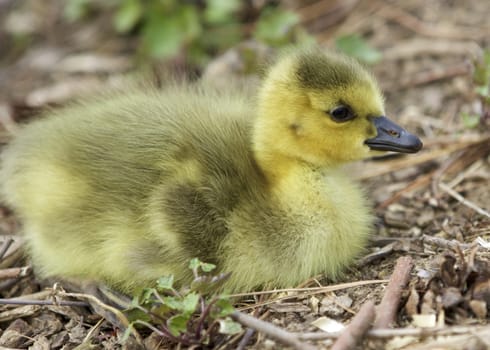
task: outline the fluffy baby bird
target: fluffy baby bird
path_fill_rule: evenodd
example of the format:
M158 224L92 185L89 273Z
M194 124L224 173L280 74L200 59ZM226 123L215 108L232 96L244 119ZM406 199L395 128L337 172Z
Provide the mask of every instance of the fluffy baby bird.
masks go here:
M190 281L189 260L194 257L216 264L220 271L232 273L225 287L229 291L249 291L259 287L291 287L321 272L333 278L361 252L371 230L373 217L363 193L340 168L342 164L378 154L382 151L417 152L422 146L420 140L385 117L382 94L372 76L353 60L341 55L310 49L290 52L281 56L268 72L256 97L251 98L238 91L216 91L204 84L174 84L162 89L142 89L115 93L61 109L27 125L2 153L1 188L4 201L14 209L21 221L33 264L43 276L73 277L107 284L123 292L133 293L152 284L161 276L172 274L181 284Z

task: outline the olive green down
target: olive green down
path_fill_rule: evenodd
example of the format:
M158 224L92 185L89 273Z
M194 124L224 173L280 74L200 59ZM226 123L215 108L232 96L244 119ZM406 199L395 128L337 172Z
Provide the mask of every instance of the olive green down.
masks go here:
M218 265L219 271L232 272L225 288L231 291L247 291L263 287L292 287L321 272L334 278L361 253L372 227L372 217L368 203L359 187L342 171L341 164L380 153L365 146L364 141L377 135L370 117L384 115L383 99L374 79L358 64L343 56L314 49L293 51L278 58L253 97L239 89L218 90L205 83L170 83L164 88L131 88L84 100L51 112L24 127L2 154L1 191L3 199L19 216L35 269L43 276L73 277L105 283L124 292L131 293L151 284L160 276L173 274L178 283L186 283L192 278L187 264L192 257ZM340 104L348 105L356 114L356 118L344 123L335 122L328 113Z

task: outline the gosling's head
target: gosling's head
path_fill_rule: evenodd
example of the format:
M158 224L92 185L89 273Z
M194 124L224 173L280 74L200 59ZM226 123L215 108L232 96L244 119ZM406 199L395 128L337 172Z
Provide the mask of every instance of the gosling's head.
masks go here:
M385 117L383 97L373 77L356 61L340 54L326 53L318 49L285 54L271 69L265 79L259 95L259 115L255 126L254 143L256 155L264 160L275 158L299 160L317 166L330 166L375 155L381 151L416 152L422 147L421 141Z

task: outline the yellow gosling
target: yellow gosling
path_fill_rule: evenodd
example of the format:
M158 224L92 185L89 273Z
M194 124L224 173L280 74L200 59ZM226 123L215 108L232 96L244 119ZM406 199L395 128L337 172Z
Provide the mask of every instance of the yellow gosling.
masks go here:
M27 125L3 153L0 175L2 198L18 213L35 267L44 276L74 277L106 283L126 293L134 293L163 275L172 274L182 284L191 278L187 263L194 257L216 264L220 271L233 272L225 287L230 291L248 291L264 286L291 287L320 272L334 278L361 252L372 229L372 215L363 192L341 169L342 164L386 151L417 152L422 146L420 140L384 117L383 97L373 77L354 61L341 55L311 49L294 51L284 55L272 66L255 98L237 91L218 91L203 84L176 84L160 89L133 90L93 99L57 111Z

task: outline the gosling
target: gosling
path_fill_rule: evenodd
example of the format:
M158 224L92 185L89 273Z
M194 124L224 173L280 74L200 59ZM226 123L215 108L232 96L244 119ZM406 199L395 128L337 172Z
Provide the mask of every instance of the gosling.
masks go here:
M292 287L310 277L322 273L334 279L361 252L372 229L373 216L363 192L341 169L342 164L390 151L412 153L423 147L420 140L385 117L382 95L373 77L354 60L338 54L309 49L290 52L281 56L269 70L255 98L235 90L217 91L204 83L175 83L162 89L134 89L89 99L51 113L27 125L3 152L0 176L2 198L17 214L23 224L23 230L34 266L42 276L57 276L105 283L129 295L154 283L159 277L172 274L178 283L188 283L192 276L187 264L192 257L215 264L220 271L232 273L225 287L229 291L249 291L262 287Z

